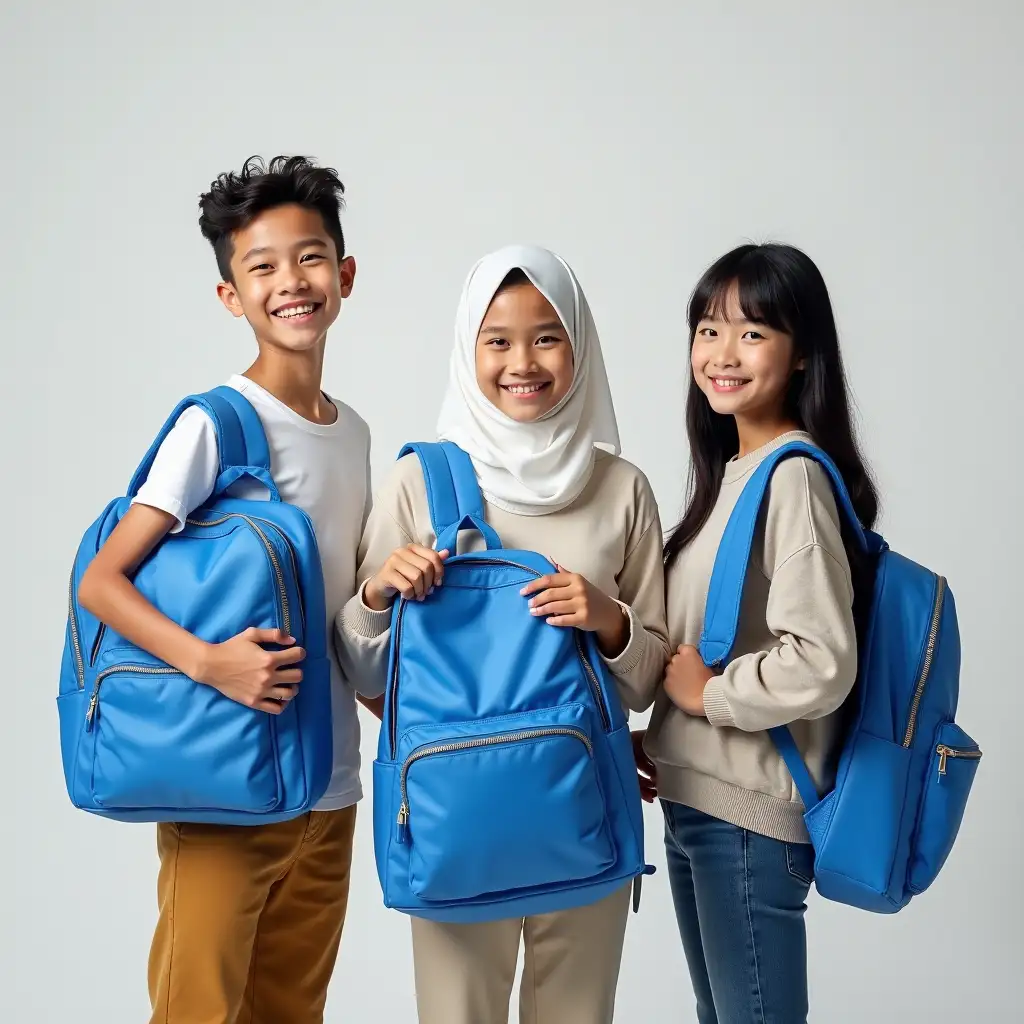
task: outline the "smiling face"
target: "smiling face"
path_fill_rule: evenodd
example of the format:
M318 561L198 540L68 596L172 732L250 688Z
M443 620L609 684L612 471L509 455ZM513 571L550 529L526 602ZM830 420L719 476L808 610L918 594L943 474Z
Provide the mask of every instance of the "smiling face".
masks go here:
M343 300L351 293L356 266L351 257L338 261L336 248L318 212L293 203L266 210L233 234L232 281L219 284L218 295L234 316L245 316L261 343L288 352L306 352L322 346L326 333L337 317Z
M765 324L748 320L739 304L737 289L733 284L717 309L709 310L697 325L691 350L691 363L694 379L715 412L751 422L782 422L785 418L785 399L792 372L803 368L803 361L796 358L792 336Z
M478 386L490 402L512 419L522 423L536 421L554 409L568 393L573 383L573 352L568 333L550 302L527 280L519 279L500 288L491 301L478 332L476 348L476 372Z

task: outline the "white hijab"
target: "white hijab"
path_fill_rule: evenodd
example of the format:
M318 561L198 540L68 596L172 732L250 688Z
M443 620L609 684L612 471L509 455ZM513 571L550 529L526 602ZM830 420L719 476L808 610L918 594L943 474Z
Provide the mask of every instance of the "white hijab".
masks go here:
M593 468L595 444L617 455L620 449L615 412L596 328L586 299L571 268L553 252L534 246L507 246L481 259L468 274L458 308L448 387L438 422L438 438L456 443L470 455L483 493L491 503L519 515L539 515L565 508L577 498L587 484ZM479 389L476 372L477 335L484 316L501 282L513 269L521 269L558 314L568 334L574 355L574 377L569 391L554 409L535 422L517 422L498 409Z

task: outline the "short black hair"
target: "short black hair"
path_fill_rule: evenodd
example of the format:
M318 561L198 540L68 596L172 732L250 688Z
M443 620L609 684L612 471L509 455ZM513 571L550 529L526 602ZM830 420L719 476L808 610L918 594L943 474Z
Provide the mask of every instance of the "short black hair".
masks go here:
M289 204L295 204L320 213L327 232L335 244L339 261L345 257L345 243L339 213L344 204L344 186L334 168L317 166L310 158L302 156L276 156L267 163L260 156L251 156L243 165L240 172L223 172L200 197L200 231L213 247L221 277L226 281L232 281L230 263L233 251L232 234L245 227L266 210Z

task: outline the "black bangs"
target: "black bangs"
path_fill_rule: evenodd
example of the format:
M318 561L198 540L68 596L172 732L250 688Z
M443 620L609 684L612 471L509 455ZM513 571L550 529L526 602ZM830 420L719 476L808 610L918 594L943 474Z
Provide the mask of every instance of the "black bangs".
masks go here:
M742 246L725 255L709 268L701 279L690 300L688 311L688 320L691 338L703 318L727 321L731 294L736 289L739 306L746 320L791 334L798 318L794 295L790 283L793 268L789 266L788 247L768 244Z

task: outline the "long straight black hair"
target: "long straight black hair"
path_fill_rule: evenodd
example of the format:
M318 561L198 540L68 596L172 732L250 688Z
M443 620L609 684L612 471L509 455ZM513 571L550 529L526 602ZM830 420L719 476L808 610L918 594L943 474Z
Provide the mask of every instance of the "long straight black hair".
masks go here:
M878 494L857 443L833 310L826 285L818 268L806 254L792 246L777 244L739 246L716 261L700 279L689 301L688 318L691 350L700 320L723 310L730 288L737 287L739 305L747 319L791 335L796 357L803 359L803 369L794 372L785 399L785 414L812 438L833 459L843 478L862 527L872 529L878 514ZM705 524L718 498L727 462L738 453L739 441L734 417L715 413L691 373L686 405L686 427L691 459L685 513L665 544L665 563L669 566ZM854 573L855 592L863 566L844 522L843 535Z

